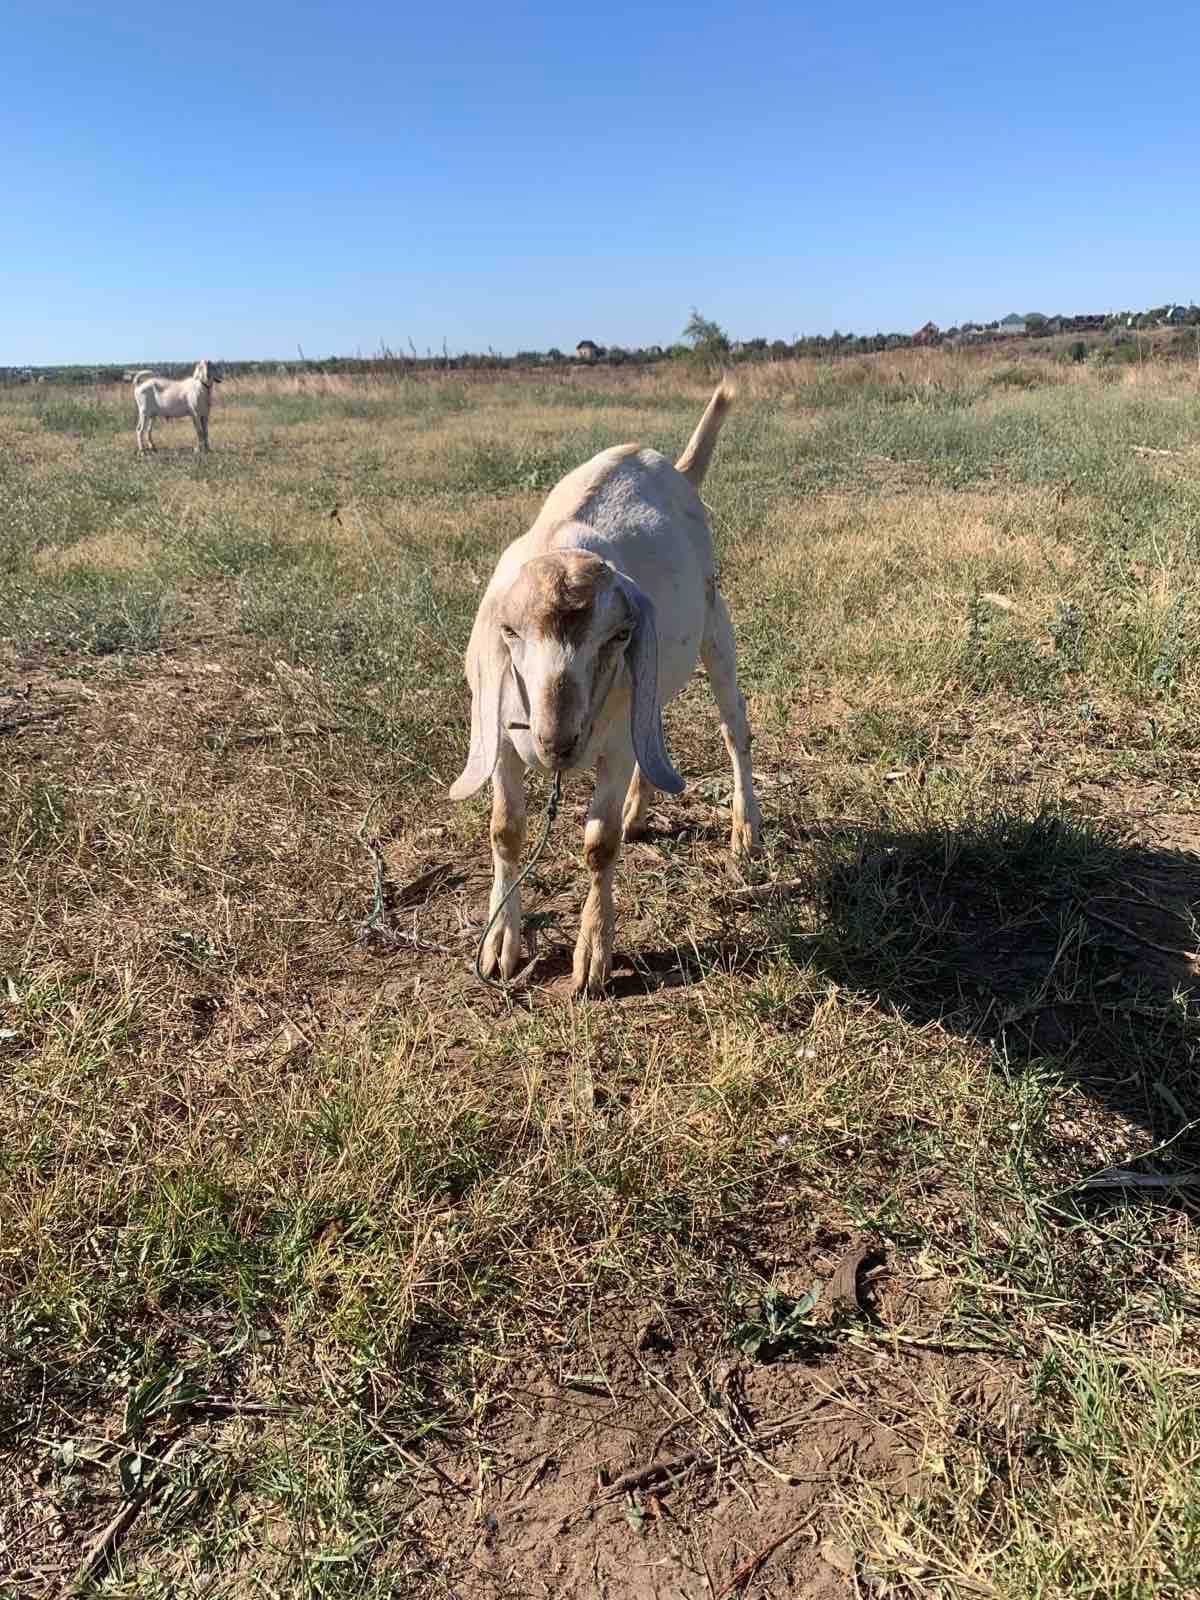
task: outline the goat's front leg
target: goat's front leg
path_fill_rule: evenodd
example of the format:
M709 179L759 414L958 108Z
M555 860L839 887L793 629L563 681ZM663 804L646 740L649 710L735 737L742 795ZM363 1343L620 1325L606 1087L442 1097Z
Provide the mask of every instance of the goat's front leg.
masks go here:
M604 753L597 762L597 778L584 837L584 853L591 880L574 955L573 988L575 993L594 993L602 989L611 975L615 919L613 885L621 841L622 805L635 763L632 749Z
M523 763L511 744L504 740L492 777L491 839L493 852L494 876L488 916L496 911L520 869L520 858L526 830L526 806ZM511 979L522 965L520 889L511 894L487 937L482 955L481 970L489 978L498 972L505 979Z
M196 453L200 454L207 451L207 433L206 420L200 411L196 410L192 414L196 435Z

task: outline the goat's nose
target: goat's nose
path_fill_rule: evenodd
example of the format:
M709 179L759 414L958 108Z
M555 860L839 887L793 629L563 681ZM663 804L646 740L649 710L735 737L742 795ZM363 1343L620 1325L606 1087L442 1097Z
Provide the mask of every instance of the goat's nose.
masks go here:
M576 745L576 738L574 734L556 732L548 737L546 741L546 748L549 754L560 760L564 760L569 757Z

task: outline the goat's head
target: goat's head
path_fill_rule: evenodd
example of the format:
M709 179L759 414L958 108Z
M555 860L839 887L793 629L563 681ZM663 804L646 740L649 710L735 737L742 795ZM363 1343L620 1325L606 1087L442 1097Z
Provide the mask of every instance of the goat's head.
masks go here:
M550 772L568 769L584 754L598 718L623 670L628 668L630 735L639 767L647 780L668 793L679 793L684 783L669 761L664 744L658 693L658 639L653 604L641 590L607 563L586 551L570 550L534 558L521 568L508 588L484 601L469 663L473 701L471 749L464 772L450 790L452 798L466 798L490 776L498 754L502 717L529 728L535 756Z
M207 387L222 381L220 373L216 365L206 358L199 361L194 370L193 376L198 379Z

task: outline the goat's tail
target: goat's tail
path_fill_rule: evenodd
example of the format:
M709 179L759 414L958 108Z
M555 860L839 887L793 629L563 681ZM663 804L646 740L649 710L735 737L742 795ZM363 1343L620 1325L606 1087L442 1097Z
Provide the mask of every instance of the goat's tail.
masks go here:
M132 380L132 387L136 390L140 383L144 380L155 376L155 373L150 369L142 369L134 373Z
M737 392L730 381L722 378L684 451L676 463L676 468L698 491L706 472L722 425Z

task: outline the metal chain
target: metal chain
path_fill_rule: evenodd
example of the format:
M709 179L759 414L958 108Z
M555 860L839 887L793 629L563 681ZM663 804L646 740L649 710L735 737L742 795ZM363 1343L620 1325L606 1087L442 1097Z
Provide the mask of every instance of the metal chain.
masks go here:
M474 974L481 983L500 992L506 992L514 979L495 979L484 974L481 965L486 941L493 927L510 899L536 865L542 854L548 841L553 823L558 813L562 791L562 770L556 772L547 797L542 835L530 859L506 891L489 918L479 939L474 962Z
M369 943L372 935L376 934L386 937L390 931L387 926L385 895L385 865L383 856L376 841L367 837L366 832L372 811L376 803L377 797L371 800L357 834L358 839L372 859L374 871L373 900L371 912L355 933L357 941L364 944Z

